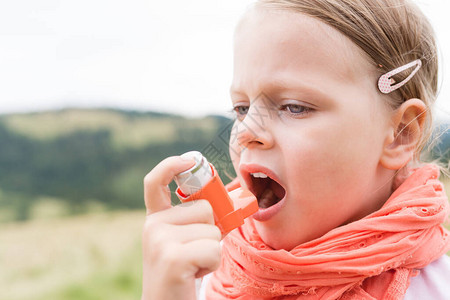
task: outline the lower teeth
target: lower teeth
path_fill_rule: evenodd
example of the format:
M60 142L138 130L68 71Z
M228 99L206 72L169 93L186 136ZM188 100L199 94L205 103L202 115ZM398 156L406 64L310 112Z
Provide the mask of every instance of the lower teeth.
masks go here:
M276 197L276 196L272 190L270 189L266 189L261 195L258 200L258 204L260 208L267 208L277 203L280 199Z

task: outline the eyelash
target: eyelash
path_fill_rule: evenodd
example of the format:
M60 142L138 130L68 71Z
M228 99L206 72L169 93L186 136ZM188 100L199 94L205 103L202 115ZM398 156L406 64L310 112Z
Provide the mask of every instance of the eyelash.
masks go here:
M232 112L238 119L240 117L238 116L243 116L247 114L249 107L249 106L242 105L238 105L233 107ZM244 113L240 110L245 109L246 109L245 113Z
M313 109L309 107L297 104L286 104L282 105L278 108L282 114L284 112L286 113L293 117L302 117L306 115L312 111ZM246 114L247 114L249 107L250 106L244 105L237 105L233 107L232 111L237 119L242 120L244 119ZM295 112L293 111L293 107L302 109L300 110L302 111ZM245 108L245 113L241 111Z
M282 110L287 112L288 113L293 116L303 116L311 112L313 110L309 107L297 104L287 104L281 106ZM288 108L291 107L296 107L297 109L300 108L301 110L302 111L295 112Z

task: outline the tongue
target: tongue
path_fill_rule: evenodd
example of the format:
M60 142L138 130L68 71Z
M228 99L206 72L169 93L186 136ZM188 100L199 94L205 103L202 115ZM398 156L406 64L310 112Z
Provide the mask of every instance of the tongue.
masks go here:
M261 194L261 195L258 200L258 204L260 208L267 208L277 203L280 199L275 194L272 189L268 188Z

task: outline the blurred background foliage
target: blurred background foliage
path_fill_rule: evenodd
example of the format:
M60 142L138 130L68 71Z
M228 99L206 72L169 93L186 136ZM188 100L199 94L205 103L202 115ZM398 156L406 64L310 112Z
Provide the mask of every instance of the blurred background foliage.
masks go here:
M191 150L206 150L205 155L212 161L218 158L226 161L228 157L226 141L231 123L229 119L217 116L211 116L198 119L188 119L173 115L112 110L67 110L28 114L6 115L0 116L0 210L0 221L28 220L44 202L57 204L59 211L64 210L68 214L78 214L94 209L144 209L142 179L156 164L167 156L178 155Z
M214 164L226 184L234 175L227 149L232 123L230 119L220 116L210 116L196 119L166 114L105 109L63 109L65 110L23 114L0 115L0 299L139 299L141 286L141 230L145 214L144 209L142 179L160 161L166 157L198 149ZM450 135L448 124L441 124L436 128L435 141L429 155L431 159L439 159L447 165L450 157ZM450 188L448 178L443 178L449 192ZM177 199L173 196L172 201L177 204Z

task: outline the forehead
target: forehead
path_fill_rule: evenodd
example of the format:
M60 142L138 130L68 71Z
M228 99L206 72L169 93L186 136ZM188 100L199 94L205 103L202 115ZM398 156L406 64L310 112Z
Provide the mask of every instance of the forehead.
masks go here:
M261 75L266 74L283 74L288 76L287 72L291 71L300 72L304 79L310 79L314 81L327 78L343 82L353 82L363 79L370 69L370 65L361 49L354 44L351 40L337 30L318 20L300 13L283 10L276 10L258 7L252 7L244 16L236 28L235 37L235 58L234 63L235 76L233 82L232 89L242 84L241 80L251 68L254 72L248 75L254 77L256 73Z

